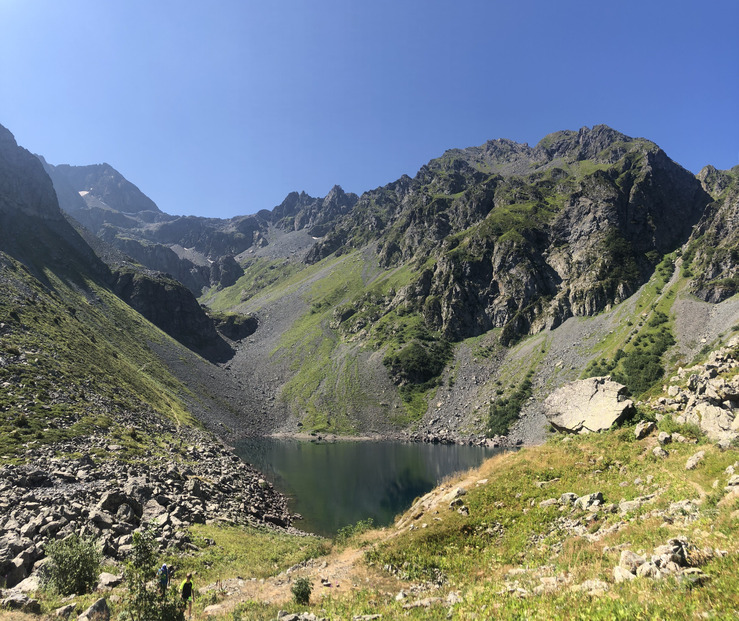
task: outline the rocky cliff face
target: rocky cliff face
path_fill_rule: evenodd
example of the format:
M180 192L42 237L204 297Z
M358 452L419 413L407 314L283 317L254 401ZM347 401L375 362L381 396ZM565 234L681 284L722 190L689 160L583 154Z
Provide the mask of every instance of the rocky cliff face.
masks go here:
M63 209L92 232L149 268L170 274L188 287L195 295L200 295L206 287L229 287L244 273L232 258L250 249L257 249L270 244L269 227L274 226L283 231L308 230L314 237L322 237L331 231L336 221L351 212L358 199L357 195L346 193L337 185L324 198L315 198L303 193L292 192L271 212L264 210L256 214L225 219L171 216L160 211L152 201L108 164L89 166L52 166L40 158L53 181ZM186 256L176 248L186 249Z
M0 125L0 211L4 214L12 214L45 219L51 221L61 222L63 217L59 209L53 185L37 159L26 150L18 146L10 131Z
M184 345L211 360L218 361L227 360L233 353L231 349L216 331L213 321L206 315L191 292L178 282L163 275L122 269L114 273L113 291L123 300L158 327Z
M66 220L59 207L53 185L38 159L26 150L18 146L11 132L0 125L0 249L22 262L38 276L44 279L43 271L47 266L64 277L76 280L81 279L81 274L90 274L103 279L109 275L107 268Z
M344 247L355 247L377 238L380 263L387 266L409 263L425 266L416 283L396 296L389 307L410 307L423 314L427 325L454 341L502 327L505 341L558 324L570 316L593 314L625 299L645 281L662 255L684 244L711 199L691 173L674 163L654 143L625 136L603 125L577 132L560 132L546 137L534 148L499 139L477 148L450 151L422 168L414 179L406 178L362 196L349 216L338 220L332 232L312 249L308 259L314 262Z
M178 341L207 357L215 359L225 359L232 353L192 294L179 283L160 275L127 269L113 273L69 223L60 209L52 182L37 158L17 145L11 133L0 125L0 250L25 264L42 282L47 282L46 270L52 271L59 277L76 283L84 289L88 289L85 279L89 278L104 286L110 286L126 302ZM203 268L208 280L213 268L218 276L233 280L236 271L232 259L222 258L214 267ZM126 188L127 184L118 180L119 185Z
M52 179L62 207L68 214L106 242L150 269L170 274L199 296L205 287L230 286L242 274L232 258L260 241L266 222L258 216L247 216L224 220L196 217L171 216L160 211L156 204L108 164L89 166L50 165L40 158ZM192 256L182 256L172 249L173 245L187 248Z
M295 192L288 195L283 202L272 211L272 221L281 228L294 230L309 229L312 236L321 237L328 233L337 219L349 213L357 203L358 199L357 195L345 193L339 185L333 187L327 196L323 198L314 198L303 192L299 194Z
M699 173L698 177L704 188L712 197L714 201L693 233L684 259L693 278L693 290L698 297L704 300L717 303L729 298L739 291L739 166L727 171L720 171L708 165Z

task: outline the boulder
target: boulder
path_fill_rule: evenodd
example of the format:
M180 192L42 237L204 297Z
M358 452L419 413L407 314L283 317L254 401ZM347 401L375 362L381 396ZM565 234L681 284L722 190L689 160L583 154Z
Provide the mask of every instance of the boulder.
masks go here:
M29 576L17 584L13 587L13 591L24 593L33 593L37 591L41 588L40 581L38 574L34 573Z
M559 431L574 433L596 432L606 430L616 423L626 420L634 411L633 402L625 397L626 387L606 377L595 377L569 383L552 393L544 402L544 408L547 419L552 426Z
M635 435L636 439L642 439L647 436L654 431L656 427L654 423L650 421L640 421L637 425L635 429Z
M634 574L640 566L647 562L645 558L629 550L624 550L621 554L619 566Z
M696 468L698 464L702 461L705 455L705 451L699 451L691 457L687 461L685 466L686 470L692 470Z
M76 605L72 603L73 604L68 604L59 608L54 611L54 616L58 618L65 619L69 618L69 616L76 610Z
M619 565L614 568L613 572L614 582L619 583L634 580L636 577L636 575L628 570Z
M588 494L577 498L574 503L574 507L577 509L588 510L593 507L597 507L603 504L603 496L601 492L596 492L594 493Z
M35 614L39 615L42 609L38 600L33 599L22 593L16 592L11 592L5 598L0 601L0 608L4 609L17 610L26 613Z
M95 602L77 618L77 621L109 621L110 617L110 611L107 602L104 598L100 598Z
M693 410L687 414L686 418L687 422L698 424L702 430L710 440L717 441L728 435L732 434L732 425L735 419L732 411L711 404L706 402L700 402L695 405Z
M114 588L118 586L123 583L124 578L122 574L114 574L107 572L102 572L98 578L98 582L96 588L97 590L110 589Z

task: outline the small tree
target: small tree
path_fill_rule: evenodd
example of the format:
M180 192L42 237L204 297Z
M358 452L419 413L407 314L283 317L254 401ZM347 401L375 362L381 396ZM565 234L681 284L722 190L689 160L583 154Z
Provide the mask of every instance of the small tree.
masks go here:
M296 579L291 587L291 591L297 604L303 605L307 605L309 602L312 589L312 585L309 579L304 577Z
M46 554L49 559L42 573L42 582L46 587L63 595L83 594L91 590L95 585L99 576L102 555L94 539L85 538L72 534L62 540L51 542L46 546Z
M180 621L185 618L175 589L168 589L162 597L157 591L157 587L152 582L158 562L156 553L158 545L151 530L133 532L132 552L126 564L125 577L128 589L127 602L127 611L132 619L136 621Z

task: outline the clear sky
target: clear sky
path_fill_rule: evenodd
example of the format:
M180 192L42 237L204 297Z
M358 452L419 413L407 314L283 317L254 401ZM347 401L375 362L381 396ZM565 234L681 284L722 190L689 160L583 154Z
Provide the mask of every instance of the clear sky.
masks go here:
M449 148L479 145L496 137L534 144L550 132L605 123L624 133L652 139L680 164L696 173L706 163L727 169L739 163L739 0L577 0L130 0L0 0L0 123L12 131L20 144L55 164L110 163L168 213L229 217L275 207L292 189L323 197L335 183L358 194L410 174Z

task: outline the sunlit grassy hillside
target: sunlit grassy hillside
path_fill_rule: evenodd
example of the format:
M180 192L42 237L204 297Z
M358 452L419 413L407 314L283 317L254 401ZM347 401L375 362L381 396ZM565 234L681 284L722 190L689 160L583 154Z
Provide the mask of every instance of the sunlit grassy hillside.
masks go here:
M179 399L186 389L169 372L147 345L169 338L103 287L91 280L72 281L49 270L44 271L45 285L21 264L4 255L0 259L0 396L0 457L7 460L19 455L29 446L92 433L97 430L113 432L119 425L118 416L122 412L155 411L171 420L190 424L194 422ZM141 450L134 443L128 447L132 450Z

